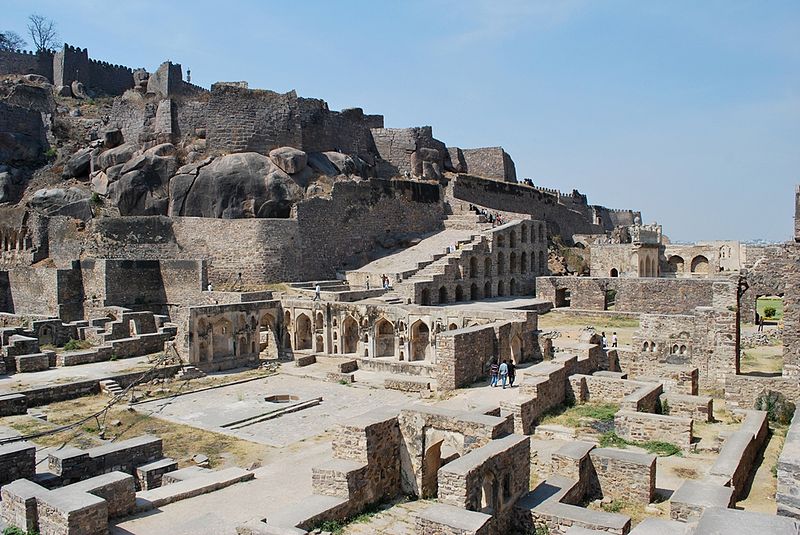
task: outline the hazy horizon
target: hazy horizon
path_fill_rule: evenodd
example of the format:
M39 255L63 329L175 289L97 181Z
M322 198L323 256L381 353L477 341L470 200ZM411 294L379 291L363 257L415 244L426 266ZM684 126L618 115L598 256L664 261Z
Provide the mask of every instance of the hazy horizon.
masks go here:
M786 241L793 233L794 186L800 179L800 2L633 2L440 0L374 4L369 2L230 2L223 5L210 1L160 3L151 1L118 4L87 0L69 2L6 0L0 30L14 30L31 43L25 28L28 14L39 13L56 21L62 41L89 49L90 57L152 72L162 61L171 60L191 71L192 82L207 87L217 81L247 80L251 87L285 92L295 88L299 95L324 99L333 110L359 106L367 113L384 114L386 127L433 126L434 136L453 147L503 146L515 161L518 178L531 178L537 186L586 193L591 204L642 211L645 224L657 220L673 241L750 240Z

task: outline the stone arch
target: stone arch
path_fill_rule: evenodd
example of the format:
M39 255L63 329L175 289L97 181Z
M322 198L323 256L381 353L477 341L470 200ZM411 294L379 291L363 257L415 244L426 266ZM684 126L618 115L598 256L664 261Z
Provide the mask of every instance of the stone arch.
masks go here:
M315 351L319 353L324 353L324 339L322 335L321 334L317 334L315 338Z
M478 287L476 283L472 283L470 287L470 301L474 301L479 299L478 291Z
M520 230L520 239L521 243L527 243L528 238L528 234L527 225L523 224L522 223Z
M503 253L499 252L497 256L497 275L503 275L505 270L505 257Z
M674 355L680 354L679 353L679 346L676 344L675 343L672 347L671 353Z
M612 268L610 271L610 277L615 278L619 276L619 273L617 269L616 268Z
M534 251L531 252L530 261L530 272L535 274L536 270L536 257L537 253Z
M512 278L509 283L509 295L512 295L510 296L516 295L517 290L516 283L515 279Z
M53 326L49 324L44 324L39 328L38 333L39 346L48 345L55 345L56 340L55 334L55 330Z
M342 322L342 352L346 354L357 353L358 337L358 325L356 321L353 317L348 315Z
M491 515L494 515L499 509L499 487L497 479L492 472L487 471L484 475L481 487L481 508L480 512Z
M418 320L411 325L411 337L410 360L417 361L426 359L430 342L430 330L427 324L421 320Z
M258 323L258 331L259 353L264 353L265 351L267 357L278 357L278 349L275 320L274 316L269 313L264 313Z
M528 261L526 252L522 252L520 258L519 266L520 270L520 273L526 273L527 271L527 267Z
M493 294L492 290L492 286L490 281L486 281L484 285L484 290L483 297L486 298L491 298Z
M295 350L305 350L312 349L312 339L311 319L304 313L297 315L295 327Z
M514 274L517 270L517 257L516 252L512 251L509 258L509 272Z
M436 498L438 493L438 471L441 466L441 447L444 441L443 439L426 448L423 458L421 496L423 499L428 498Z
M395 353L395 330L393 324L384 318L380 318L375 325L375 329L374 342L375 348L374 357L394 357Z
M539 262L539 273L543 275L546 271L546 253L542 251L539 255L538 264Z
M649 347L650 347L648 342L646 340L643 344L642 352L649 352Z
M470 278L477 278L478 276L478 262L476 257L472 256L469 260L469 274Z
M430 297L430 292L428 288L424 288L421 290L420 299L420 303L423 305L429 305L431 304Z
M679 255L673 255L669 257L668 262L669 271L673 273L683 273L684 271L685 262L683 258Z
M500 280L497 284L497 296L505 296L505 290L504 281Z
M231 321L226 318L222 318L212 324L212 359L228 357L234 355L234 336Z
M691 273L707 274L709 271L709 263L707 258L703 255L698 255L693 258L691 264Z
M545 226L540 224L539 229L539 241L541 242L545 242L546 240Z
M457 324L453 322L448 325L448 330L456 330L458 329L458 325Z
M685 345L681 345L679 349L680 355L685 355L687 352L687 346Z
M496 246L499 247L504 247L505 245L505 238L503 234L499 232L496 236Z
M460 302L464 301L464 294L463 289L461 285L457 285L455 291L455 300L456 302Z
M324 317L322 312L318 311L316 314L315 323L315 329L318 330L322 330L324 327Z
M446 304L448 301L448 294L447 287L443 285L439 288L438 293L438 303L441 304Z
M483 275L487 278L492 276L492 262L491 257L487 256L484 260L484 271Z
M514 249L517 245L517 238L515 230L512 229L509 234L509 246Z

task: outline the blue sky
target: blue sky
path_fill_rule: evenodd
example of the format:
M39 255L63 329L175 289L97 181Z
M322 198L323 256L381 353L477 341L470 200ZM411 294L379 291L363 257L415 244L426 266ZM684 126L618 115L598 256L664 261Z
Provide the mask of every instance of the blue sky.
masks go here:
M151 70L167 58L192 70L192 81L206 87L218 80L247 80L252 86L325 99L332 109L360 106L368 113L383 113L387 127L432 125L435 136L449 145L467 147L502 145L515 159L518 175L548 187L585 192L592 203L642 210L645 222L658 221L673 240L790 238L792 227L794 183L800 183L800 1L602 1L444 0L372 1L141 1L73 0L68 1L0 0L0 28L25 33L26 16L35 11L56 20L63 41L88 48L93 58Z

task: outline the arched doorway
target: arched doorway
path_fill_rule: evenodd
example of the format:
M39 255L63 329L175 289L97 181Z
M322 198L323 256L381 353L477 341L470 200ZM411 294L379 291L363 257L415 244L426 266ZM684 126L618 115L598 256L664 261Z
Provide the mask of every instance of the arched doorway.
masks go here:
M394 357L395 353L395 340L394 327L391 322L382 317L375 325L375 335L374 339L375 349L375 357Z
M612 268L610 272L610 277L615 278L619 276L619 273L617 269L616 268Z
M458 329L458 325L455 323L450 323L448 326L448 330L456 330Z
M473 301L478 300L479 298L478 292L478 288L476 283L472 283L470 287L470 300Z
M431 304L430 299L430 293L428 288L424 288L421 290L420 299L420 304L425 305L427 305L426 306Z
M355 319L348 315L342 323L342 327L343 331L342 336L342 352L346 354L357 353L358 337L358 325Z
M470 278L474 278L478 277L478 262L476 257L472 256L469 261L469 274Z
M515 248L517 244L516 241L516 232L512 229L509 235L509 245L511 248Z
M498 510L499 502L499 485L493 473L487 471L483 479L481 497L481 512L492 515Z
M484 271L483 275L486 279L492 276L492 262L490 257L486 257L484 261Z
M520 269L520 273L526 273L527 271L528 262L527 257L527 253L522 251L519 265Z
M499 275L503 275L505 270L505 261L504 254L501 252L502 253L498 253L497 262L497 274Z
M448 294L446 286L441 286L438 291L438 303L440 304L444 304L448 302Z
M516 282L513 278L510 280L509 287L509 295L514 296L512 295L516 295L517 290L516 286Z
M302 313L297 316L296 321L295 344L295 350L305 350L312 349L312 339L311 320L306 314Z
M685 264L684 260L681 256L677 255L673 255L669 257L668 262L669 271L673 273L683 273Z
M484 292L483 297L486 298L491 298L493 294L492 291L492 286L490 281L486 281L484 285Z
M691 263L691 273L706 274L709 272L709 263L707 258L703 255L699 255L694 257Z
M410 360L417 361L426 359L429 346L430 331L428 326L421 320L417 320L411 327L411 350Z
M497 282L497 296L505 296L505 290L504 283L502 280Z
M315 329L318 330L322 330L324 327L324 320L323 313L321 312L317 312L315 320Z
M457 302L461 302L464 300L463 289L461 285L457 285L455 291L455 301Z
M222 358L234 355L234 338L232 330L232 323L223 317L212 325L212 359Z
M509 273L515 273L517 269L517 257L516 252L511 252L509 259Z
M265 313L259 322L259 331L258 335L259 351L265 358L278 358L278 346L276 338L275 323L275 317L268 313Z

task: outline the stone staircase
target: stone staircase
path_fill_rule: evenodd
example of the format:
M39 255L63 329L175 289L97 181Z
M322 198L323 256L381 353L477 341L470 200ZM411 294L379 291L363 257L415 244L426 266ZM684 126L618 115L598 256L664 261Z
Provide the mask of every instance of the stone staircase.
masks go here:
M492 228L492 224L482 220L483 218L473 211L469 209L469 204L459 201L448 201L446 204L446 210L447 216L444 222L445 229L456 229L476 231L482 231Z
M118 397L122 395L124 391L116 381L111 379L107 379L99 381L100 388L101 392L112 397Z

